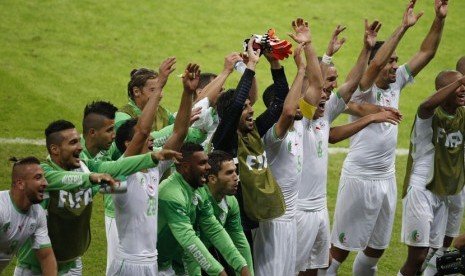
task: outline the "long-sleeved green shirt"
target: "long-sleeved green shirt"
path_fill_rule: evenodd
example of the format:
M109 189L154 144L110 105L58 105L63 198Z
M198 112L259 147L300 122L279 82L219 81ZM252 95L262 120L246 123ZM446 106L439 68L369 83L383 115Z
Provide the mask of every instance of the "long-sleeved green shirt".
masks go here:
M210 275L217 275L224 269L221 265L209 252L198 236L196 232L202 231L205 235L220 252L236 271L240 271L247 263L235 246L228 234L223 227L214 216L211 204L209 198L203 198L201 194L188 184L177 171L167 179L162 182L159 189L158 245L157 243L159 269L163 270L170 266L176 255L184 252L190 255L198 264L202 269Z

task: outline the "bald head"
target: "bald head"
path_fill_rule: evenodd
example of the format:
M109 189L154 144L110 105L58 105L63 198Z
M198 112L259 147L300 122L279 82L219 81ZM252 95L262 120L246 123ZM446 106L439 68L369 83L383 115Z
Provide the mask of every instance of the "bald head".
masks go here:
M450 84L460 78L461 78L462 74L461 73L454 70L446 70L439 73L436 78L435 81L436 90L438 90Z
M465 56L464 56L462 57L458 60L458 61L456 65L456 70L462 74L463 75L465 75Z

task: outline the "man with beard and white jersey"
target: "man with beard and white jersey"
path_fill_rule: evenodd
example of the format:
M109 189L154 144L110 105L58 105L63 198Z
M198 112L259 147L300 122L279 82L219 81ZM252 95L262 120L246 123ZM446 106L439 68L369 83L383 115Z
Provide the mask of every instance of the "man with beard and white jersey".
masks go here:
M181 155L174 150L179 150L187 134L192 104L192 97L198 82L200 73L198 65L189 63L184 73L183 82L184 89L178 114L174 124L173 134L169 137L160 153L160 161L157 167L150 168L146 171L140 171L127 177L127 193L121 194L112 194L115 207L115 218L119 240L115 257L112 261L107 275L158 275L157 260L157 235L158 205L158 187L161 176L172 164L172 157L180 159ZM119 151L124 153L123 157L128 157L133 155L147 152L152 149L153 138L150 134L151 127L162 95L162 87L158 85L156 91L150 97L142 112L141 116L137 119L131 119L122 124L117 132L116 143Z
M44 176L44 172L37 158L31 156L21 159L13 157L9 160L14 162L12 170L12 179L10 191L0 191L0 198L0 241L0 275L3 270L13 258L18 249L29 239L40 263L44 275L49 276L57 275L57 264L48 234L46 215L43 209L38 203L43 202L45 189L48 184Z
M397 142L397 126L388 124L372 124L351 138L349 152L344 162L339 186L331 240L332 244L331 253L333 259L327 273L331 275L336 275L339 266L347 257L350 251L359 251L353 266L353 275L374 275L377 270L377 264L384 251L389 245L395 212L397 189L395 175L395 149ZM422 14L415 15L413 11L416 1L410 1L405 12L402 24L380 48L372 53L373 57L360 83L360 88L353 96L351 100L355 102L365 102L398 108L400 92L428 63L434 56L439 45L447 11L447 1L435 0L435 7L436 15L430 30L423 42L419 51L404 65L398 68L395 50L398 43L408 29L415 24ZM350 116L351 121L357 118Z
M298 193L296 217L297 229L297 255L295 272L304 275L316 275L318 268L324 268L328 266L329 252L329 218L326 204L327 154L328 142L330 135L330 123L342 112L346 110L346 104L357 87L365 69L372 48L376 41L377 33L381 26L378 21L374 21L370 26L365 19L364 46L354 67L349 74L346 81L340 88L338 92L332 95L328 95L334 85L334 81L325 81L321 91L318 108L313 117L303 119L303 139L300 146L303 154L301 179L298 183ZM372 122L384 121L391 121L396 122L396 115L390 111L385 112L363 118L359 121L349 125L337 127L335 134L331 139L335 141L353 134ZM339 25L334 33L327 52L334 53L337 41L337 36L342 30Z
M259 222L259 226L253 233L253 250L256 275L293 275L295 268L296 245L297 240L296 235L295 208L297 197L297 185L300 180L300 175L302 171L302 146L303 131L301 122L302 114L297 109L302 92L302 85L304 81L305 72L308 71L309 84L306 92L315 107L320 97L323 81L316 54L311 41L310 33L302 19L298 19L291 24L296 32L296 36L303 36L302 32L306 31L308 34L294 50L294 60L297 66L297 74L285 100L282 113L278 120L266 133L263 138L266 154L271 171L281 189L286 207L285 214L275 219ZM267 108L271 105L272 98L266 96L267 92L272 93L272 89L266 89L264 96L264 101ZM304 47L307 58L307 67L301 53Z

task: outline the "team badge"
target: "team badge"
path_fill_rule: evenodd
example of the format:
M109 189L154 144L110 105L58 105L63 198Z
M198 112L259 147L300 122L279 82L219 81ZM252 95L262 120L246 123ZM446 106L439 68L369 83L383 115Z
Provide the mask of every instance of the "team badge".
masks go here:
M346 240L345 233L340 233L338 238L340 243L343 244L347 241Z
M413 232L412 230L410 237L411 235L411 240L415 242L418 242L419 241L421 237L419 232L418 230L414 230Z

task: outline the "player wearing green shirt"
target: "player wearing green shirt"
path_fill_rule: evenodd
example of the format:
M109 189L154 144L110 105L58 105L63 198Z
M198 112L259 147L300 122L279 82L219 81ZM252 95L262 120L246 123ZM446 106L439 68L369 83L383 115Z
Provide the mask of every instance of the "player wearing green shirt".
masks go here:
M50 237L57 261L59 273L65 273L73 269L79 276L82 272L77 262L87 249L90 243L90 217L92 210L92 199L101 185L95 185L103 181L113 186L117 185L116 181L110 176L128 175L143 169L155 166L158 157L157 153L142 155L111 162L105 162L97 160L81 160L80 155L82 148L79 135L73 124L67 121L60 120L50 124L45 131L47 148L49 152L48 160L41 164L49 184L46 190L48 194L47 198L42 204L48 213L47 223ZM28 269L31 273L40 273L40 267L29 243L19 249L17 267Z
M183 158L181 162L176 165L176 172L161 183L159 193L158 246L158 264L159 270L162 274L171 269L172 262L176 255L185 253L195 260L202 269L210 275L226 275L223 266L213 257L197 235L195 231L201 231L221 253L232 267L243 275L250 275L247 264L222 226L214 216L210 200L205 198L196 190L206 182L206 174L210 168L207 156L202 146L192 143L187 143L182 146L181 151Z

